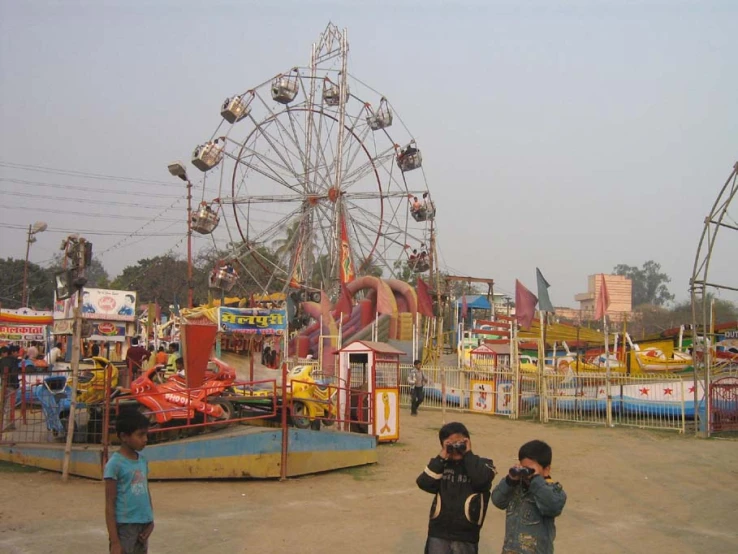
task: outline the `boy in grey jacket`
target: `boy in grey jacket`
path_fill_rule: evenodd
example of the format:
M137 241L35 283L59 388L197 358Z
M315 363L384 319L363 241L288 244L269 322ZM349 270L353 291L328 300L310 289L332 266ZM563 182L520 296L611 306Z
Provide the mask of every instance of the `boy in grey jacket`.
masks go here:
M554 519L562 513L567 497L560 484L552 481L550 474L552 455L552 448L543 441L535 440L523 445L519 451L519 465L511 468L508 475L493 490L491 498L492 502L497 508L506 510L506 528L502 554L553 554L556 531Z

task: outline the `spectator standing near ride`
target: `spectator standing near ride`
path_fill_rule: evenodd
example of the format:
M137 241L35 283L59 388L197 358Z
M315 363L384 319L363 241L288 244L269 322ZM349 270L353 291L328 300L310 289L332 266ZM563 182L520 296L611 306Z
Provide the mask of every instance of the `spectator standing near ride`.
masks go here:
M156 354L155 359L155 365L161 365L166 366L168 359L168 355L165 351L164 346L160 346Z
M144 361L148 359L150 355L149 351L143 346L139 345L139 341L138 337L134 337L131 342L132 346L128 350L126 354L126 362L127 362L134 380L143 368Z
M146 447L149 424L148 418L136 410L123 410L116 421L116 431L121 443L120 450L112 455L106 465L104 470L105 490L105 516L110 545L110 553L115 554L145 554L148 550L148 540L154 528L152 503L148 482L148 465L146 459L139 453Z
M59 361L63 359L62 352L61 347L62 349L62 343L58 341L50 351L48 355L49 370L53 370L55 364Z
M453 422L445 425L439 430L439 438L442 448L440 454L430 460L427 466L415 481L422 490L435 495L431 506L427 540L425 547L425 554L478 554L479 535L485 518L490 496L490 491L496 472L491 459L483 458L473 453L469 432L462 423Z
M543 441L533 440L523 445L518 454L519 464L511 468L505 479L499 482L492 493L492 502L497 508L506 510L506 528L502 554L553 554L556 532L554 519L562 513L567 497L560 484L551 479L550 472L552 457L552 448Z
M0 400L2 404L2 422L4 426L1 431L10 431L15 430L15 410L16 396L19 385L19 361L16 355L15 345L8 346L4 346L0 348L0 393L2 393Z
M39 353L38 348L36 344L36 342L31 342L26 354L27 354L28 359L32 361L33 363L38 357Z
M176 361L179 357L179 347L178 343L170 343L169 348L169 353L167 361L167 369L173 371L175 370L176 366Z
M413 368L410 372L408 378L408 383L411 387L411 415L417 416L418 410L424 399L424 387L427 381L427 379L421 367L421 360L414 360Z

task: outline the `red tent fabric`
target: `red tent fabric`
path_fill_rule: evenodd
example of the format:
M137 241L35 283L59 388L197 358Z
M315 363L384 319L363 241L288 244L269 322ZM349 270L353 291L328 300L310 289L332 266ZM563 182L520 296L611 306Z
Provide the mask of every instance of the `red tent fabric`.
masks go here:
M418 300L418 312L422 315L429 317L434 317L432 300L429 292L428 285L418 276L416 285Z

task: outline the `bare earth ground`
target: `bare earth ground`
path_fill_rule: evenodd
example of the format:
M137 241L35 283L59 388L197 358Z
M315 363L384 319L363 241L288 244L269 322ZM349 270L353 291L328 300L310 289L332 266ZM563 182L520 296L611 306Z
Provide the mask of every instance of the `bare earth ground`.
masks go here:
M499 470L513 464L519 444L536 437L548 441L554 449L554 477L562 483L570 499L558 522L557 553L738 553L738 471L735 466L738 442L723 440L700 440L668 433L515 422L500 418L449 413L449 418L463 421L471 430L474 451L493 458ZM410 418L407 409L402 412L401 440L397 444L380 446L380 464L286 481L153 482L151 486L157 525L150 543L150 553L283 553L422 553L431 496L415 488L415 478L439 449L436 433L442 416L438 411L421 411L419 418ZM58 474L38 471L10 472L8 466L0 467L0 553L107 552L102 483L75 477L63 485ZM500 552L505 514L491 506L482 534L480 552Z

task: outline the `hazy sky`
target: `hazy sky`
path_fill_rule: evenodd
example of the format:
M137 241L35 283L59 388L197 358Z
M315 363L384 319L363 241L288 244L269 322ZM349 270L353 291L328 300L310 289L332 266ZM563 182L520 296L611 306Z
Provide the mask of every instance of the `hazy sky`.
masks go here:
M93 242L111 276L138 259L170 251L185 254L184 187L165 170L169 160L188 159L194 146L208 139L218 123L221 101L296 65L308 65L311 45L330 20L350 31L350 72L387 96L422 148L427 184L437 202L441 266L452 273L494 278L500 291L512 294L516 277L534 289L536 265L550 282L553 304L575 306L573 294L586 290L587 275L655 259L672 278L671 291L684 300L703 221L738 157L738 1L491 0L486 2L316 2L308 1L250 2L34 1L0 0L0 190L5 205L0 218L0 257L24 257L26 225L42 219L51 227L32 247L30 260L41 263L54 255L63 236L78 229ZM738 287L738 232L724 231L713 261L711 281ZM738 199L730 215L738 221ZM208 246L207 240L197 238L196 247ZM44 172L18 166L51 168Z

